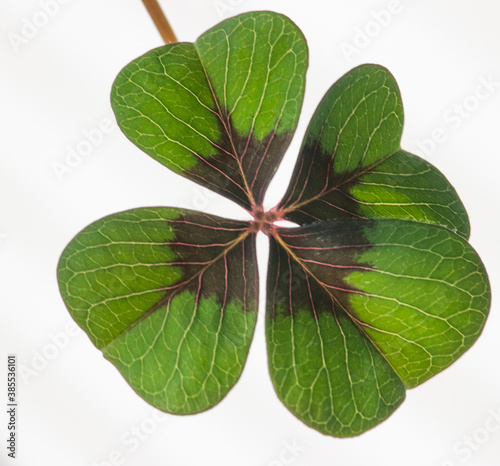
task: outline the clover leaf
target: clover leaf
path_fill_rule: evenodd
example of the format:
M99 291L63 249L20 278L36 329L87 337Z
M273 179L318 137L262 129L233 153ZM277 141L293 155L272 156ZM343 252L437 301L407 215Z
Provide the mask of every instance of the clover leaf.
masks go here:
M161 207L135 209L105 217L82 230L63 251L58 268L59 289L71 315L141 397L162 411L187 415L211 408L225 397L243 370L256 323L258 303L256 233L263 232L269 237L270 250L267 292L266 329L270 375L279 399L303 422L325 434L340 437L359 435L387 418L403 401L406 389L417 386L453 363L475 342L483 328L490 305L489 281L481 260L467 241L470 230L467 214L455 190L434 166L399 147L403 126L403 108L397 83L385 67L364 64L348 72L327 91L309 125L287 193L279 205L267 213L262 206L265 191L294 133L302 104L307 64L307 44L300 30L286 17L272 12L251 12L228 19L203 34L196 42L170 44L149 52L130 63L119 74L112 89L112 103L120 128L134 144L168 168L233 200L253 215L252 222L237 221L184 209ZM274 224L281 219L295 221L299 227L285 229Z

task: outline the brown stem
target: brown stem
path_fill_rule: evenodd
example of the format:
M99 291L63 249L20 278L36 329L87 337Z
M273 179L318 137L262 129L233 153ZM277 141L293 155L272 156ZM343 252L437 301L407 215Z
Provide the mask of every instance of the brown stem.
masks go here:
M173 43L178 41L170 25L157 0L142 0L152 19L155 25L163 39L166 44Z

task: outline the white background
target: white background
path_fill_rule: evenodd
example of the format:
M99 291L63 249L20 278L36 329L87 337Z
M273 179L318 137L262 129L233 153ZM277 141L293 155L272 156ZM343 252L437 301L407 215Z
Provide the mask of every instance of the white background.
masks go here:
M239 208L173 174L138 150L116 128L90 147L84 135L113 117L108 96L116 73L131 60L162 43L140 0L66 0L49 19L38 0L0 0L0 301L2 320L0 331L0 463L26 466L141 465L316 465L343 466L371 464L417 466L500 465L500 310L495 301L482 337L457 363L420 387L407 392L407 400L386 422L357 438L344 440L325 437L296 420L277 399L268 376L262 318L242 378L222 403L204 414L182 417L161 415L138 397L83 333L67 330L72 321L59 296L55 273L58 257L69 240L86 225L103 216L134 207L160 205L202 209L217 214L242 218ZM310 115L330 85L353 66L367 62L383 64L394 73L402 92L406 118L402 147L425 157L443 171L456 188L468 210L472 226L471 242L481 256L489 272L494 296L499 290L499 241L500 43L500 6L497 0L405 0L267 1L234 0L162 0L162 4L180 41L190 41L224 18L249 10L268 9L287 14L305 33L311 51L304 108L297 133L266 201L269 207L277 202L284 190ZM14 462L6 458L5 364L7 353L19 355L19 430L18 459ZM87 149L86 157L67 161L69 149ZM68 166L68 171L58 178L53 163ZM433 149L427 140L438 129L439 141ZM490 80L494 83L479 89L481 100L474 96L482 82ZM468 108L459 117L454 113L460 104ZM391 17L377 12L393 7ZM40 27L31 28L26 24L36 20Z

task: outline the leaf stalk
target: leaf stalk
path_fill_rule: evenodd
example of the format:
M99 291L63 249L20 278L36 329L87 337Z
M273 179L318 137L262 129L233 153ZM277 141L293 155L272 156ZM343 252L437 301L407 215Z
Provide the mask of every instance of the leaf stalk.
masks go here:
M178 40L169 23L162 9L157 0L142 0L157 29L165 43L168 44L178 42Z

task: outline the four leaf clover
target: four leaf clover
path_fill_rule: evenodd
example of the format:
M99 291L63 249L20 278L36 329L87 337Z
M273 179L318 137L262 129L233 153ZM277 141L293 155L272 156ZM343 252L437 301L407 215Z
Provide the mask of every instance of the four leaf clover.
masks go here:
M223 399L241 376L254 331L258 312L257 232L264 232L270 240L266 319L269 370L277 395L286 407L305 423L323 433L339 437L359 435L387 418L403 401L406 389L415 387L450 365L474 343L484 326L490 303L489 282L482 262L467 241L470 232L467 214L453 187L433 165L400 148L404 114L399 89L391 73L379 65L362 65L348 72L331 87L319 105L308 127L289 188L280 204L266 213L262 204L265 192L294 134L303 101L308 55L307 44L300 30L286 17L272 12L250 12L225 20L190 43L174 43L151 51L130 63L119 74L112 89L112 105L122 132L143 151L173 171L236 202L253 215L253 222L237 221L185 209L158 207L134 209L105 217L82 230L64 250L58 268L59 289L71 315L138 394L161 411L189 415L209 409ZM274 225L283 218L299 226L287 229Z

